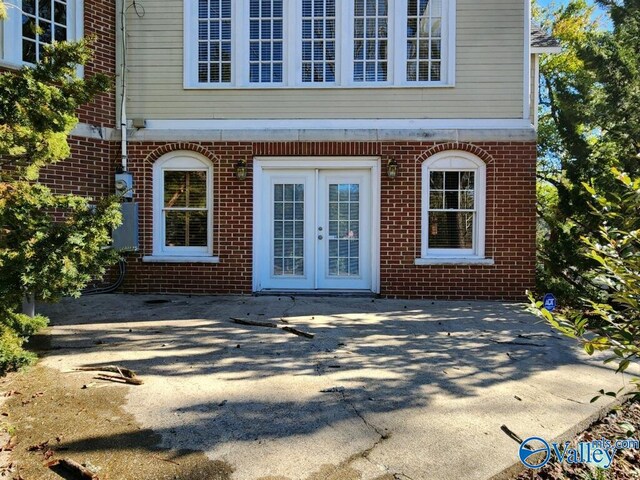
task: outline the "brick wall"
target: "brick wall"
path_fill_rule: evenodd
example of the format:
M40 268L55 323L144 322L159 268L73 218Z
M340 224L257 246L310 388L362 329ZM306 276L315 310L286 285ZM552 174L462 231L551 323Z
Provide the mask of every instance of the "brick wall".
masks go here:
M95 38L93 45L94 54L92 59L85 67L85 76L89 77L96 73L103 73L111 77L115 83L116 68L115 54L116 50L116 29L115 25L116 13L116 3L112 0L84 0L84 32L86 37L91 36ZM98 96L94 102L79 109L80 122L103 127L115 127L116 107L115 84L112 91Z
M238 160L245 160L250 167L254 156L275 156L372 155L396 158L399 164L399 177L392 180L383 172L381 190L381 292L383 296L452 299L523 299L525 290L533 286L535 249L535 144L518 142L486 142L473 144L436 144L425 142L289 142L267 143L234 142L167 144L161 142L131 143L129 166L135 177L136 198L140 203L141 254L129 259L125 290L133 292L234 293L250 293L252 281L252 173L250 168L247 180L240 182L234 178L234 166ZM462 149L477 155L487 163L486 255L496 260L494 265L458 266L415 266L415 259L420 256L421 164L431 155L444 149ZM142 263L141 257L152 253L152 163L168 151L193 149L214 161L214 250L221 260L220 264L170 264Z

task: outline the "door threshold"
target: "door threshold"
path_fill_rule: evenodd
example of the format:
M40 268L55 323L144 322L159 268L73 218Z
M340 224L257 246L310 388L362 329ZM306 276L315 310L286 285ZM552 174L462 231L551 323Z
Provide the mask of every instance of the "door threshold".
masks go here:
M302 297L337 297L360 298L376 298L380 296L370 290L301 290L277 290L265 289L252 293L256 296L286 296L293 297L297 296Z

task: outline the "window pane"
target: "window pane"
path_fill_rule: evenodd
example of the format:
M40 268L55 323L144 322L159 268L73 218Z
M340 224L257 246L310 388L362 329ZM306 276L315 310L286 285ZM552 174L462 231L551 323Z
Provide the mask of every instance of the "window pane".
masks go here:
M198 25L198 81L202 83L231 83L231 55L232 51L231 32L231 0L199 0L198 9L199 20Z
M302 81L306 83L330 83L335 81L335 40L336 36L335 19L335 0L302 0L302 29L303 33L302 44Z
M283 0L250 0L249 23L250 27L249 38L250 57L249 62L249 80L253 83L279 83L283 81L283 41L284 35Z
M354 37L354 81L381 82L388 81L388 60L387 51L388 29L388 9L387 0L354 0L354 27L353 31Z
M273 189L274 196L273 205L274 223L273 240L273 276L299 276L304 275L304 184L274 184Z
M165 245L171 247L206 247L208 242L208 214L206 210L203 211L165 211Z
M205 171L164 171L164 199L166 208L207 208L207 200L206 181L207 175Z
M360 249L359 236L360 184L329 184L329 276L356 276L360 274Z
M436 212L430 211L429 218L428 247L438 249L473 249L473 233L475 212Z
M407 70L407 81L441 81L442 38L442 0L409 0L407 4Z
M66 27L68 6L66 0L24 0L22 3L23 14L22 19L22 59L27 62L34 63L40 59L44 50L43 46L54 41L67 41L67 31Z

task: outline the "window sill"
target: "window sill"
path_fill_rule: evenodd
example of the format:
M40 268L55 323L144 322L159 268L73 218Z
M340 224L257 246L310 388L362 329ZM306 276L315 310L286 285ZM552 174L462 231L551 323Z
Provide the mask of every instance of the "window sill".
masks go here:
M220 263L219 257L215 256L164 256L157 255L153 256L144 256L142 261L146 263L198 263L215 264Z
M494 265L495 261L491 258L465 257L431 257L427 258L417 258L414 264L420 266L431 265Z
M370 82L359 84L323 84L319 83L299 84L262 84L258 83L241 85L228 84L199 83L190 81L183 82L183 89L188 90L294 90L315 89L328 90L332 89L336 90L379 89L426 89L443 88L447 89L455 88L455 83L445 82L431 82L417 83L410 82L394 84L385 83L379 84Z
M0 67L13 70L20 70L23 66L28 65L33 65L21 62L16 62L9 60L4 59L0 59Z

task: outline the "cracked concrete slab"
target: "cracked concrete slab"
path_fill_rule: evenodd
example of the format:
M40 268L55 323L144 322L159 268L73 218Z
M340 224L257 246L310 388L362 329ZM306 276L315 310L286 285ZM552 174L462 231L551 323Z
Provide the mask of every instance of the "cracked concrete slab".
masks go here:
M598 411L603 405L588 402L599 388L618 389L625 379L581 352L574 343L557 335L517 305L486 302L435 302L360 298L135 296L117 295L80 298L41 308L53 321L46 342L45 366L64 371L74 367L115 363L137 371L146 383L128 390L126 409L141 425L161 435L163 448L201 450L208 458L232 465L234 480L268 479L488 479L517 463L517 444L500 429L503 424L523 438L533 435L554 439ZM315 334L311 341L277 329L231 324L230 316L289 325Z

